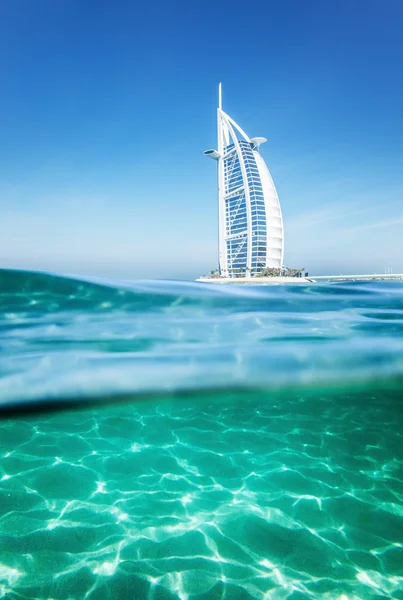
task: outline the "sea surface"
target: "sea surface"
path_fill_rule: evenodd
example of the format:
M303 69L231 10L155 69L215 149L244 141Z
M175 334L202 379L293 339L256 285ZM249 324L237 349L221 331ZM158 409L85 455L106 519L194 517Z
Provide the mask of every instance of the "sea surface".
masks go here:
M119 282L82 280L30 272L0 270L0 597L9 600L206 600L403 599L403 283L395 282L269 286L225 286L167 281Z

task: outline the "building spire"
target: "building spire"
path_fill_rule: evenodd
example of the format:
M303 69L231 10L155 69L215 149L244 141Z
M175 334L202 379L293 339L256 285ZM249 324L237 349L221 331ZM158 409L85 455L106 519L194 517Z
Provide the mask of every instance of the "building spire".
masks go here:
M221 111L222 107L222 84L220 81L218 90L219 96L219 105L218 107Z

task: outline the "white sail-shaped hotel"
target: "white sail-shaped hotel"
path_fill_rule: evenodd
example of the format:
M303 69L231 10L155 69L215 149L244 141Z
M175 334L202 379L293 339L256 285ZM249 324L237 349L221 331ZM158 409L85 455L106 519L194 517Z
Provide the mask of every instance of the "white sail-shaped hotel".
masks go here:
M221 83L219 89L219 104L217 112L218 150L207 150L204 154L216 160L218 164L219 241L219 267L221 276L233 278L258 274L265 267L281 268L283 264L284 240L283 223L279 199L270 173L259 151L259 146L267 139L260 137L249 138L236 122L222 110Z

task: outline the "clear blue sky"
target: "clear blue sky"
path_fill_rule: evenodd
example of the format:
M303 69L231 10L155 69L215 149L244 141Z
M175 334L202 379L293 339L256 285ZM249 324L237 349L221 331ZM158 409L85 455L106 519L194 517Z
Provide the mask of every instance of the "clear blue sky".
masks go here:
M216 267L217 239L216 173L214 163L201 154L215 144L217 84L223 82L224 109L251 135L263 135L270 141L261 148L277 187L285 221L285 263L317 273L384 271L387 266L403 272L403 0L220 0L160 0L147 3L117 0L1 0L0 9L0 266L36 269L121 278L142 277L193 278Z

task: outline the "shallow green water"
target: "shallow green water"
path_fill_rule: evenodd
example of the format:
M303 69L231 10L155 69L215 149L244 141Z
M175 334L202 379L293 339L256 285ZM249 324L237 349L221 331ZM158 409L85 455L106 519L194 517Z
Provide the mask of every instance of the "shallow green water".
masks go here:
M403 419L401 378L402 286L328 286L209 292L181 284L147 284L153 291L80 283L43 276L24 276L5 274L3 281L3 317L0 323L0 399L4 411L0 426L0 596L8 599L204 599L403 599ZM67 408L66 401L75 401L67 410L27 413L34 407Z
M354 394L326 391L236 394L135 403L10 421L1 423L1 494L0 545L2 588L6 598L286 598L403 598L403 462L402 415L399 390L356 390Z

